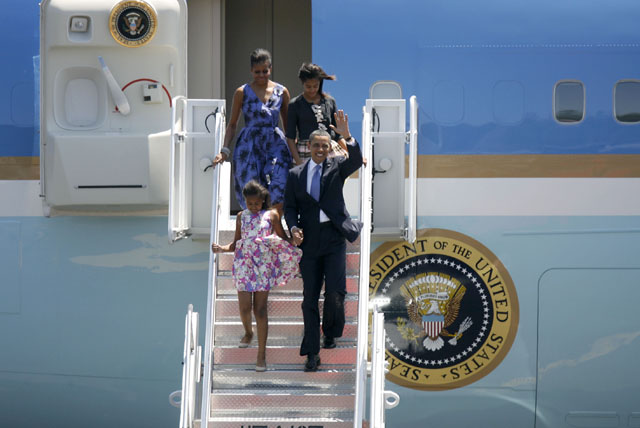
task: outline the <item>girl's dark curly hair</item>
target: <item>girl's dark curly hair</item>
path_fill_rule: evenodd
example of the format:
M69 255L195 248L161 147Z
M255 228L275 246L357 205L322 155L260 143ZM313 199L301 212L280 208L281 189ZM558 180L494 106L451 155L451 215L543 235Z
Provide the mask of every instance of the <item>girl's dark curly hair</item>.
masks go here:
M251 180L246 183L242 191L242 195L246 198L250 196L258 196L262 198L263 202L262 209L266 210L271 208L271 203L269 191L263 186L255 180Z

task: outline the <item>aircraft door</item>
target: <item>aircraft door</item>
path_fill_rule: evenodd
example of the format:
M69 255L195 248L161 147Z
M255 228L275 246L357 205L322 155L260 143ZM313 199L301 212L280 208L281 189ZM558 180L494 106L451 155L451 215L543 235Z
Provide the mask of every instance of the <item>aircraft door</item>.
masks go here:
M186 94L186 41L187 13L185 0L114 1L110 0L43 0L41 7L41 192L47 206L93 206L97 205L166 206L168 201L171 113L172 97Z

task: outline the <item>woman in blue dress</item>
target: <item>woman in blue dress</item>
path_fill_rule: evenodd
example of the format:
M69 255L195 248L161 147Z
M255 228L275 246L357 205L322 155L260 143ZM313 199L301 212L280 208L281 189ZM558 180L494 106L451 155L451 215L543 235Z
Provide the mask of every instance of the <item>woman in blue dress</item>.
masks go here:
M237 88L234 94L230 119L226 131L223 148L213 161L214 165L230 159L230 145L235 135L241 110L244 116L245 124L238 137L233 155L234 177L234 184L237 200L243 209L245 208L242 190L247 182L254 179L267 188L271 196L273 206L281 212L284 198L284 191L288 172L292 165L292 158L290 149L282 131L278 126L280 115L283 121L283 127L286 128L287 112L290 96L286 87L270 80L272 64L270 53L263 49L258 49L251 53L251 71L253 78L252 82Z

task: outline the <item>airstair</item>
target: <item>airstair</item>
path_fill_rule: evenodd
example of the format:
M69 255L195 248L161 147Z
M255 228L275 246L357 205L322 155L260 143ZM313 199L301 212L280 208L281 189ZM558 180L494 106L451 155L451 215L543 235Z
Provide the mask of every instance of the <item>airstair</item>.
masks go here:
M233 257L232 253L210 254L207 306L204 346L199 346L198 317L190 305L186 320L180 428L188 428L206 426L210 428L339 428L384 427L384 409L394 407L398 402L397 394L384 390L384 320L376 305L369 302L368 284L372 188L371 168L361 168L358 178L350 178L360 194L360 217L365 224L359 240L347 246L347 295L345 301L346 323L344 333L334 349L320 349L321 363L317 372L303 372L305 358L298 354L303 333L302 304L302 279L297 278L271 291L268 300L269 330L266 355L267 372L256 372L257 334L254 321L254 337L249 347L241 349L238 345L244 331L239 315L237 294L231 276ZM235 221L228 218L228 195L223 192L228 183L228 164L211 170L205 166L219 150L223 140L224 122L224 101L175 99L174 107L172 193L171 197L169 235L172 240L209 231L209 242L228 243L233 238ZM196 200L185 196L211 192L210 226L198 225ZM365 157L371 158L371 115L364 108L363 129L363 150ZM208 170L213 177L204 178L183 172L184 165L199 165L203 174ZM368 328L372 310L375 330L371 332L373 348L369 347L370 333ZM368 355L372 355L373 365L367 363ZM367 392L367 384L376 389Z
M269 332L266 355L268 370L262 373L255 371L257 347L257 335L248 348L239 348L238 343L244 331L238 315L238 303L236 290L231 279L232 254L222 254L217 263L217 279L213 343L213 363L211 397L210 426L223 428L257 426L316 426L342 428L353 427L355 403L359 258L359 244L349 246L347 258L347 295L345 301L346 324L343 337L337 340L337 348L320 350L321 365L316 373L303 372L304 358L298 354L303 331L301 306L302 300L302 280L298 278L270 292L268 305L269 321ZM233 231L223 231L220 235L220 242L229 242L233 236Z

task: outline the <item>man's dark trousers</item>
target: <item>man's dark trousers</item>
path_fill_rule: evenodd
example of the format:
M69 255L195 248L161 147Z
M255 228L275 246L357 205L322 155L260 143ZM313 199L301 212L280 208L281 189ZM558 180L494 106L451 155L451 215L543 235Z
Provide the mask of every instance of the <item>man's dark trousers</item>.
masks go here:
M322 279L324 276L325 290L322 323L322 330L325 336L335 338L342 336L345 323L344 308L344 301L346 293L346 241L343 235L330 222L320 224L321 231L318 241L312 244L318 249L309 255L310 251L304 252L300 264L301 273L304 284L302 309L305 327L303 339L300 350L300 355L315 354L319 353L319 343L320 319L318 303L323 283Z

